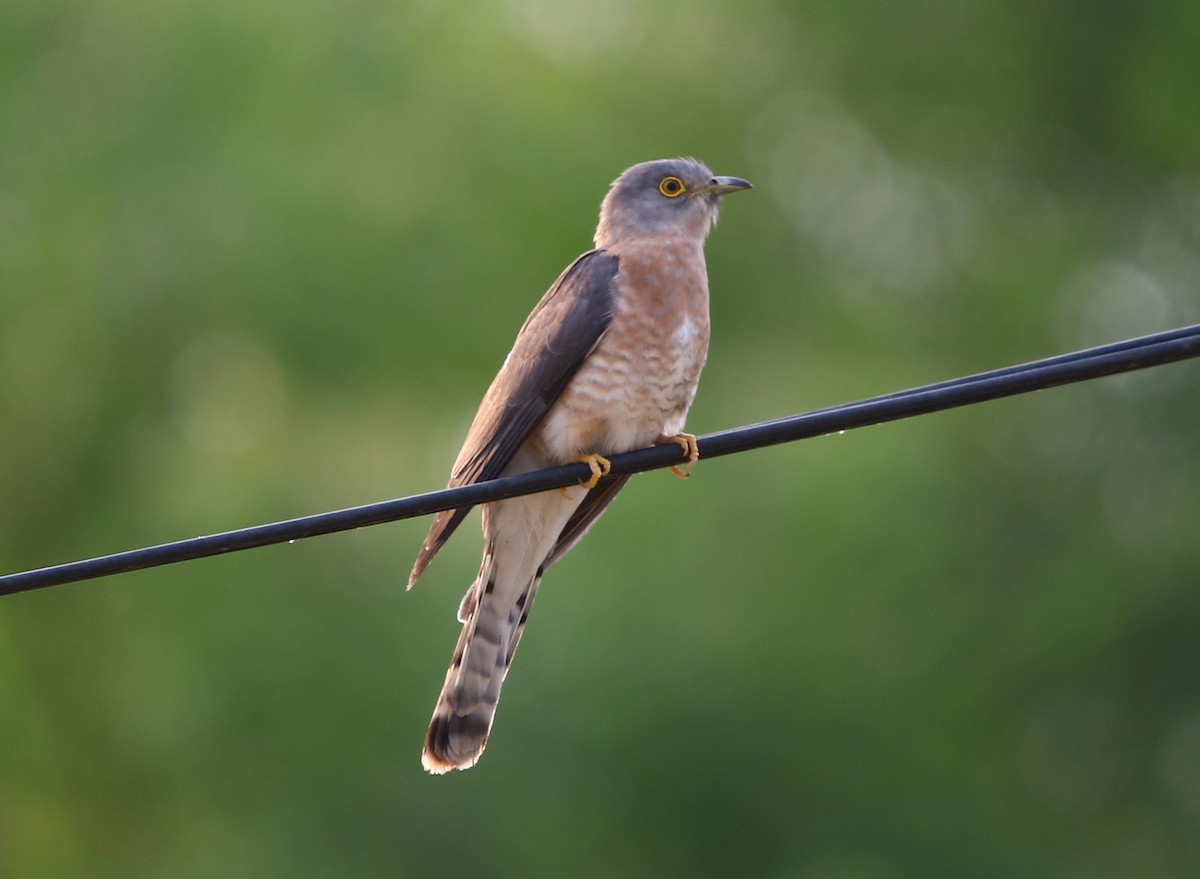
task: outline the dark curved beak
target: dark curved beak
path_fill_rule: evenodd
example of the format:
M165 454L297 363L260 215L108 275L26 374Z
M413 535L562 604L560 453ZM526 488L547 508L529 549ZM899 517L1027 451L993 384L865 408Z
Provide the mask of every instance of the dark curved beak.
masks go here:
M691 196L710 195L718 196L734 192L753 188L751 183L741 178L725 176L712 177L707 185L692 191Z

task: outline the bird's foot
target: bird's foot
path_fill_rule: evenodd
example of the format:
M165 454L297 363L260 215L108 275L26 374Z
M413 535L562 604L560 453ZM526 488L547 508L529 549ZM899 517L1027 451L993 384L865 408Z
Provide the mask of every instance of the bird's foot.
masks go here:
M699 453L695 435L682 432L672 436L661 435L654 440L654 445L675 444L679 446L687 459L683 465L671 465L669 469L676 476L682 478L688 478L691 474L683 469L692 467L699 460Z
M611 462L606 458L598 454L588 454L579 456L579 461L588 465L591 471L591 476L585 481L580 482L581 486L589 490L595 487L595 486L601 478L608 475L611 469Z

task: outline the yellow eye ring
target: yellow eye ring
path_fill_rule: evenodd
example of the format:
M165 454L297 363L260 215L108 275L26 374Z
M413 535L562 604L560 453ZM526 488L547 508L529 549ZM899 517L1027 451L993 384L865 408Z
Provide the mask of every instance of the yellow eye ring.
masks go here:
M681 195L687 190L682 180L674 176L667 176L662 179L658 185L658 191L664 196L668 198L675 198Z

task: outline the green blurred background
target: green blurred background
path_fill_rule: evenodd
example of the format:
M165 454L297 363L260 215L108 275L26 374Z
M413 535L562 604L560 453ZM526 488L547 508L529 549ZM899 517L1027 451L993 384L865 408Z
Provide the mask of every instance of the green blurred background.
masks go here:
M646 2L364 3L9 0L0 11L0 563L5 572L439 488L475 406L529 309L565 264L589 245L599 200L613 176L636 161L688 153L757 187L730 200L709 245L715 340L689 428L701 433L1200 321L1200 5L1193 2ZM457 633L454 610L479 561L474 518L409 595L402 585L427 523L409 522L0 599L0 875L16 877L406 876L1177 877L1200 875L1200 370L1184 364L700 464L687 484L660 473L637 477L597 530L547 578L482 764L438 780L420 771L420 742Z

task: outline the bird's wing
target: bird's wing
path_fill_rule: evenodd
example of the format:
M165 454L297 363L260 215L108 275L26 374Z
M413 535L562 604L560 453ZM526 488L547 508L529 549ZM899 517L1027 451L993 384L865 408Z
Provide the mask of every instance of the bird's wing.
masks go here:
M583 254L562 273L530 314L518 334L514 346L483 399L452 470L448 488L497 478L519 447L557 399L563 389L603 335L612 319L613 281L618 269L618 257L600 249ZM410 588L469 511L469 507L445 511L437 514L409 577Z
M631 474L625 474L601 480L593 489L589 491L563 528L552 551L542 566L543 572L569 551L588 531L627 482Z

